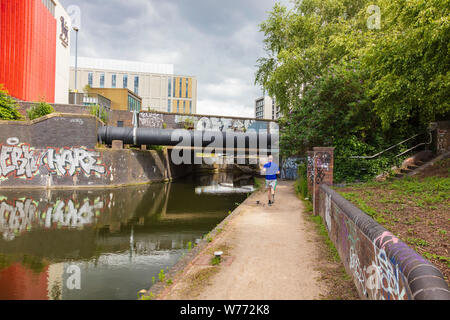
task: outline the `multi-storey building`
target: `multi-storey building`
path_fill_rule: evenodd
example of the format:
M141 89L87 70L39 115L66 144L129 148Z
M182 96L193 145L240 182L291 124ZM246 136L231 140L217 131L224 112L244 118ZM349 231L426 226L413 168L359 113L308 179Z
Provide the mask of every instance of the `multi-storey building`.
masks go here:
M195 77L187 76L174 75L174 67L170 64L157 64L118 60L102 59L78 57L77 68L77 83L75 86L75 57L72 58L70 77L70 89L79 91L84 89L87 85L92 88L126 88L133 92L138 96L142 98L142 111L148 111L150 110L177 113L195 114L197 111L197 81Z
M281 117L281 113L279 105L276 104L275 100L268 96L264 96L259 98L255 100L255 119L277 120Z
M58 0L1 0L0 23L0 84L5 86L11 96L23 101L38 101L43 100L50 103L68 103L70 52L70 38L71 22L68 14Z

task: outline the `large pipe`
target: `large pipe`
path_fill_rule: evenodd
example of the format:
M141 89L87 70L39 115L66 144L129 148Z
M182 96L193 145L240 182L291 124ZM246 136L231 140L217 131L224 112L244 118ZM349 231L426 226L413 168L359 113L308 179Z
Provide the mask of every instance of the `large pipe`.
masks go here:
M222 144L218 140L217 142L220 146L225 147L231 143L238 148L242 147L242 142L246 148L259 148L265 149L278 148L277 140L277 135L262 133L250 132L244 133L212 131L199 131L166 129L146 128L112 127L109 126L99 127L98 134L99 142L111 145L113 140L121 140L124 144L137 145L147 145L208 147L218 139L222 139ZM274 144L272 147L272 139Z

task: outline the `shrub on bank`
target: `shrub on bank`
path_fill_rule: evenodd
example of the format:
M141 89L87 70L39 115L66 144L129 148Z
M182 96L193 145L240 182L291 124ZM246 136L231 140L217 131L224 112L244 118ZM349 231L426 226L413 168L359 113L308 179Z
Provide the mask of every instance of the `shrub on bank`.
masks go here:
M29 109L27 111L27 115L30 120L33 120L44 116L52 113L55 111L51 105L45 102L40 102L36 104L35 104Z
M18 109L18 105L16 101L10 96L9 95L7 90L0 84L0 119L3 120L18 120L22 119L22 116L17 109Z

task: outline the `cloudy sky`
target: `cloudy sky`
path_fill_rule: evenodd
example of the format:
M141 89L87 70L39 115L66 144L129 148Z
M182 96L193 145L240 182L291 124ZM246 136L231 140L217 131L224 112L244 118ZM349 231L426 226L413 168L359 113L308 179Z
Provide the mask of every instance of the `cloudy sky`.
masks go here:
M259 32L259 24L264 20L277 1L290 6L289 0L101 0L59 0L65 8L76 4L81 10L81 26L79 34L78 51L79 56L174 64L176 74L196 76L198 81L198 102L197 113L204 114L244 116L254 117L254 99L262 95L262 89L254 85L257 58L265 55L263 48L263 34ZM74 54L74 44L71 50Z

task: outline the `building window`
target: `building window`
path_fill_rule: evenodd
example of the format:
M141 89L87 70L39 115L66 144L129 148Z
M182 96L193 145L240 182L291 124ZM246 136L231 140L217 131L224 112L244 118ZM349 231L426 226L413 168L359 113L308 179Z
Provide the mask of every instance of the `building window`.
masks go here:
M100 88L104 88L105 82L105 75L106 74L102 73L100 75Z
M172 81L169 77L168 82L168 97L171 97L172 91Z
M189 113L192 114L192 101L190 101L189 106Z
M188 98L188 94L189 80L188 78L185 79L186 85L186 96L184 97Z
M168 111L170 114L171 111L172 101L170 98L168 101Z
M93 74L94 73L90 72L88 74L88 85L91 87L93 87Z
M139 76L135 76L134 79L134 91L138 96L139 92Z
M122 121L118 121L117 123L117 127L123 127L124 126L124 122Z
M180 76L179 80L180 78L179 83L179 97L182 97L182 79Z
M117 78L116 74L113 74L112 77L112 88L116 88L116 82Z
M180 102L181 101L177 100L177 113L179 113Z
M141 109L141 102L133 97L132 96L128 96L128 111L132 112L135 111L139 112Z
M183 101L183 113L186 113L186 101Z
M173 97L175 97L175 81L176 81L174 77L173 79Z
M128 75L126 74L124 75L123 76L123 88L128 88Z

